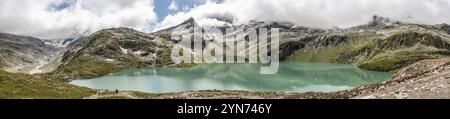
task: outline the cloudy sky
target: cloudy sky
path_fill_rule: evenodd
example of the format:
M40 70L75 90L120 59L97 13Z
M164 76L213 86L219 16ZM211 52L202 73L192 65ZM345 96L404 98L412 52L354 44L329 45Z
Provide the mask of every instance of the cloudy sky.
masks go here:
M226 24L216 18L231 20L237 23L244 23L250 20L289 21L298 25L322 28L339 27L348 27L366 23L374 14L405 22L427 24L450 23L450 0L0 0L0 32L27 35L36 37L49 39L58 38L68 38L83 35L87 35L100 29L116 27L130 27L145 32L150 32L177 24L193 16L201 25L210 26Z

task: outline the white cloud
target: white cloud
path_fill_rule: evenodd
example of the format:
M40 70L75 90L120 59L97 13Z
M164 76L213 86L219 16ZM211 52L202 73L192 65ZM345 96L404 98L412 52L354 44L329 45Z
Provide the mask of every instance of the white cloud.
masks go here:
M213 18L229 19L235 22L242 23L252 20L290 21L298 25L325 28L329 28L334 26L343 27L348 27L366 23L370 20L372 15L386 16L392 19L407 22L427 24L450 23L450 1L446 0L226 0L222 3L202 0L196 1L201 5L196 5L192 8L186 9L180 6L173 0L170 9L177 9L178 13L170 14L155 26L148 26L156 23L157 17L154 8L153 0L0 0L0 32L4 32L34 36L42 38L62 38L73 37L82 34L88 34L104 28L117 27L131 27L143 31L148 31L152 28L160 29L169 27L178 24L182 22L190 17L194 17L200 25L212 26L223 25L227 23Z
M61 38L74 37L81 34L85 35L104 28L117 27L131 27L143 31L148 31L148 24L156 22L157 18L156 14L153 9L154 7L152 0L72 0L0 0L0 32L14 33L17 34L29 35L42 38Z
M447 0L226 0L222 3L218 3L209 1L204 4L193 8L188 11L182 11L178 13L167 16L157 27L157 29L165 28L179 23L192 16L201 24L212 25L223 24L223 22L211 19L217 17L222 18L226 18L243 23L252 20L287 21L295 23L299 25L323 28L329 28L334 26L343 27L349 27L366 23L370 20L373 15L385 16L395 20L406 22L426 24L450 23L450 2Z
M176 11L179 9L175 0L172 0L172 1L168 8L169 10Z

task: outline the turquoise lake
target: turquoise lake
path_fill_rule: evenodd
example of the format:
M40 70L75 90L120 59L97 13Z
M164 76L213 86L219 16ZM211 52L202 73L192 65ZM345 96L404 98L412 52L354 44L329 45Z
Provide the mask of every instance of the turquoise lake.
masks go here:
M261 64L200 64L194 67L186 68L156 68L132 69L123 71L98 78L86 80L75 80L69 83L76 85L97 89L122 90L139 91L151 93L160 93L216 89L221 90L239 90L263 92L331 92L349 89L363 85L382 82L388 79L393 73L371 71L360 69L353 65L341 64L313 63L284 62L280 64L278 73L269 75L265 74L259 74Z

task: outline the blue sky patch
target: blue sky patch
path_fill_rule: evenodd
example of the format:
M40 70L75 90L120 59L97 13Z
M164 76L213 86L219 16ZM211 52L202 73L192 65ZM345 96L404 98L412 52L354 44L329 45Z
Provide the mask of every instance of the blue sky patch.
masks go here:
M174 0L179 8L175 11L171 10L170 11L168 7L169 7L173 0L156 0L154 1L155 7L155 11L157 14L158 18L158 22L162 21L166 16L170 14L174 14L180 11L187 10L188 10L198 5L204 4L207 1L205 0ZM217 2L223 2L223 0L214 0Z
M49 5L47 9L47 10L52 11L60 11L68 8L73 5L78 1L76 0L65 0L61 2L54 2L50 4Z

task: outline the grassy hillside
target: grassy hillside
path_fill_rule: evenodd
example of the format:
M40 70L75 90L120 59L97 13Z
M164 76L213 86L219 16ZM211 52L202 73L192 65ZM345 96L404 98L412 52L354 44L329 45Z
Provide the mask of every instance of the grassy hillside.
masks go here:
M107 74L119 71L125 68L142 67L151 66L152 62L145 58L149 57L155 50L155 44L150 40L154 39L145 34L131 29L123 28L116 29L106 29L93 34L87 38L87 43L77 47L74 49L81 49L72 51L70 50L66 52L62 62L64 63L59 66L57 70L47 74L42 74L50 79L62 81L68 81L74 79L87 79L107 75Z
M424 59L429 59L444 58L450 56L450 37L438 30L418 25L398 25L400 26L391 27L375 31L364 31L362 32L346 31L328 34L316 34L301 40L288 42L288 44L294 44L291 42L303 42L304 47L300 47L291 55L287 56L286 61L318 62L347 63L355 64L362 68L371 70L382 71L394 71Z
M106 75L110 73L116 72L121 70L121 68L116 65L109 63L108 63L91 58L87 56L83 56L85 57L78 57L72 60L67 64L62 66L56 70L50 73L46 74L41 74L42 77L46 77L47 79L65 82L69 81L73 79L85 79L94 78Z
M61 82L53 81L30 75L26 74L14 74L3 71L0 70L0 99L30 99L28 98L35 99L63 98L70 99L78 99L92 95L96 92L91 89L76 86Z

